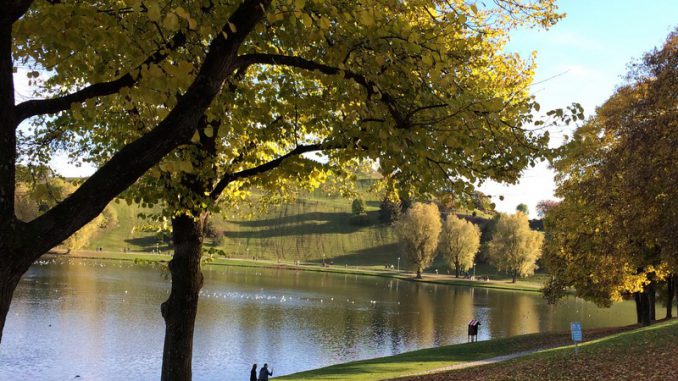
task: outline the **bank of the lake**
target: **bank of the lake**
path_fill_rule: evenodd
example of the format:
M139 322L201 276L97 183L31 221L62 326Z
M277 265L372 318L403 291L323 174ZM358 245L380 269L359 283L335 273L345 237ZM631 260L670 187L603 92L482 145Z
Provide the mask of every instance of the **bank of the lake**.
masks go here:
M523 335L474 343L451 345L403 353L398 355L340 364L285 376L277 379L289 381L306 380L321 380L372 381L392 379L418 381L461 380L559 380L606 379L661 380L676 379L678 368L671 366L678 354L678 320L674 319L647 327L632 326L589 330L584 331L585 342L579 345L579 355L575 356L568 332ZM508 362L470 368L463 368L464 364L511 354L535 351ZM462 369L444 372L436 372L436 370L456 366Z
M502 363L419 376L402 378L398 381L496 381L521 380L531 381L544 380L558 381L583 380L678 380L678 320L674 319L649 326L615 334L582 343L576 356L572 345L552 349L542 350L532 354Z
M210 265L204 267L205 282L201 293L194 340L194 380L240 379L255 362L272 364L276 377L337 364L395 355L421 349L464 343L466 339L466 325L471 318L480 320L479 342L521 335L564 331L574 321L581 321L586 328L600 328L632 324L635 319L634 304L625 301L605 310L570 296L557 306L548 305L538 293L403 281L394 278L322 271L298 271L276 268ZM83 379L127 380L157 378L162 357L164 327L159 306L167 297L171 283L163 265L138 265L131 260L95 260L62 255L37 261L22 279L15 293L0 351L0 379L72 379L78 375Z
M402 270L400 271L380 268L373 266L349 266L331 265L323 266L315 262L301 263L296 263L289 261L254 260L241 258L226 258L214 256L204 264L208 266L230 266L296 270L370 276L376 276L423 283L484 288L518 291L539 292L543 286L543 276L530 277L526 279L519 279L515 283L505 280L477 280L457 278L453 275L442 274L424 273L422 279L416 279L414 272ZM150 253L125 253L105 251L74 251L68 254L51 253L47 256L59 256L66 255L73 258L103 260L120 260L147 263L166 263L171 259L171 255Z

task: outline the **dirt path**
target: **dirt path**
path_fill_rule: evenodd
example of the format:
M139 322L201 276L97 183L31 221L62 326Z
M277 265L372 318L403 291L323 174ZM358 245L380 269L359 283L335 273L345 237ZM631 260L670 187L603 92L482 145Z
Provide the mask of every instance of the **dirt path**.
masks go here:
M468 368L478 366L489 365L525 356L536 352L543 349L535 349L526 351L518 352L506 355L498 356L481 360L466 362L445 367L433 369L429 370L425 372L415 373L404 376L405 377L413 377L456 370Z
M537 339L528 346L524 346L513 353L480 360L460 363L444 367L428 370L428 371L404 375L393 380L403 381L408 380L432 380L446 372L493 364L529 355L536 352L568 345L572 345L569 332L563 332L563 333L545 338ZM585 341L589 341L613 334L633 329L638 328L637 324L623 327L600 328L584 330L584 337Z

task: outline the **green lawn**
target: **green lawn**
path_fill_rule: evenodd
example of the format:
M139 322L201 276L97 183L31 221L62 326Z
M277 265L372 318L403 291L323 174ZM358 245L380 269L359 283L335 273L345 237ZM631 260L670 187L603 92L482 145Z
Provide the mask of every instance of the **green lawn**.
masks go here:
M336 365L276 378L280 380L359 380L364 381L389 379L416 374L457 364L531 350L540 350L533 354L497 364L419 376L404 377L403 380L431 381L444 380L576 380L629 379L640 380L651 379L662 380L677 379L678 369L675 365L678 352L678 321L674 320L647 327L634 329L630 327L592 330L583 332L585 339L591 340L579 345L580 353L575 357L568 332L524 335L475 343L453 345L407 352L398 355ZM645 360L647 365L641 368L651 377L641 377L639 373L635 373L629 368L638 367ZM663 364L655 365L652 359L664 360ZM619 368L628 373L621 373Z
M410 374L415 374L466 362L475 361L535 349L563 345L569 342L569 333L547 333L523 335L495 340L445 346L403 353L398 355L341 364L276 378L282 380L359 380L364 381L388 379ZM585 331L590 336L606 334L608 330Z
M534 354L502 363L423 376L402 378L406 380L427 381L453 380L476 381L540 380L554 381L587 380L678 380L678 320L673 320L634 330L615 334L580 344L579 355L574 355L574 348L570 346L541 351Z

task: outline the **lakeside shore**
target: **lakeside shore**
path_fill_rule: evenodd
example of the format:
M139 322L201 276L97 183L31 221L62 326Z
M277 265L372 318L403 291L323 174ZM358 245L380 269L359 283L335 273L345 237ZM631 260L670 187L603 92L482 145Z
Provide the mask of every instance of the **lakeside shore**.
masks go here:
M667 321L660 321L644 328L637 325L594 329L585 329L583 333L584 341L578 345L577 355L568 332L530 334L478 342L450 345L402 353L397 355L339 364L275 378L287 381L314 380L373 381L388 380L409 381L496 380L597 380L602 379L623 380L662 380L675 379L678 369L672 366L671 360L678 354L678 318ZM636 355L632 361L624 360L630 352ZM641 365L658 364L650 369Z
M276 261L259 259L229 258L215 256L203 264L207 266L221 266L250 267L304 271L308 271L383 277L415 282L456 286L460 286L530 292L539 292L543 286L540 281L519 280L515 284L508 281L457 278L453 275L442 274L424 273L422 279L416 279L414 272L403 270L383 269L373 266L368 267L360 266L324 265L312 262L295 263L291 261ZM117 260L147 263L165 263L172 259L169 254L150 253L98 251L80 250L66 254L52 251L44 255L51 257L103 260Z

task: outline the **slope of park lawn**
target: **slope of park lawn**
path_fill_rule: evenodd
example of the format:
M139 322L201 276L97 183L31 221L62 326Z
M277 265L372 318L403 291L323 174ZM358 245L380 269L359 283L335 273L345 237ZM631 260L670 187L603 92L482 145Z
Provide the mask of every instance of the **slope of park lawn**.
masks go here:
M356 273L409 279L413 278L411 274L395 271L400 264L401 270L410 269L406 256L400 250L392 227L379 222L378 214L380 199L369 191L372 184L370 179L357 180L358 195L366 201L367 215L367 225L357 227L351 223L351 200L328 195L319 190L311 193L301 193L296 200L285 204L271 206L261 211L230 216L216 216L211 220L216 237L207 239L205 243L206 247L220 250L230 258L214 255L216 265L280 267L319 271ZM168 257L153 252L169 253L170 249L166 241L159 238L158 234L141 227L149 225L149 221L139 217L140 213L149 214L157 210L144 209L135 204L128 205L122 201L110 204L117 218L117 222L95 236L84 250L72 254L83 257L153 261L167 261ZM448 276L449 268L439 256L427 271L424 282L529 291L538 291L547 275L538 272L535 276L519 280L514 284L510 283L511 277L482 262L475 269L477 277L490 278L490 282L476 281ZM482 222L492 217L477 210L475 220ZM329 267L321 267L323 261L334 264ZM395 270L386 270L384 266L392 266ZM293 266L301 262L303 266Z
M276 378L289 381L304 380L351 380L371 381L391 379L419 381L464 380L678 380L678 320L674 320L640 328L636 326L589 330L584 331L585 342L579 345L579 355L575 356L568 332L522 335L509 338L446 346L403 353L398 355L336 365ZM446 372L435 373L436 369L526 351L536 352L515 359L490 365L472 367Z

